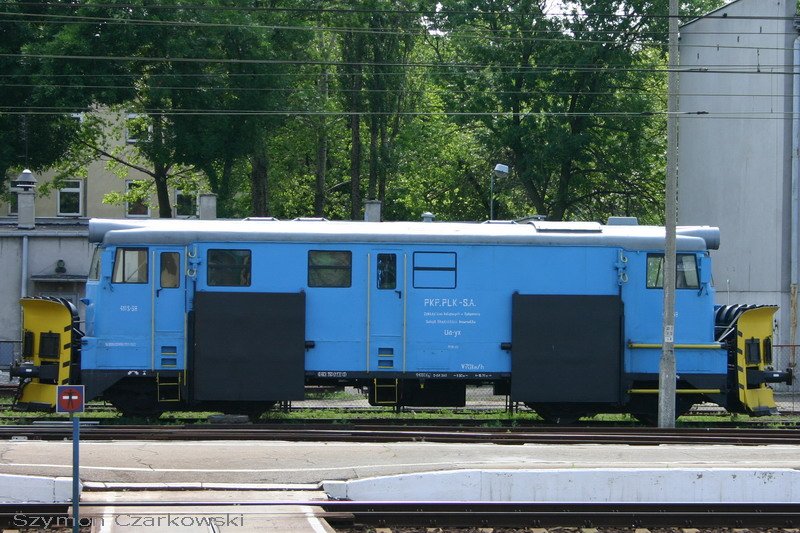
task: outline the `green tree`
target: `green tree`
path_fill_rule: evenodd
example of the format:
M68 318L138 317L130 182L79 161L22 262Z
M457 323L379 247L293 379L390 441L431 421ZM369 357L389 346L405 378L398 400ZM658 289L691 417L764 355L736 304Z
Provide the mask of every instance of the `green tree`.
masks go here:
M506 2L490 0L450 0L442 2L443 14L436 19L437 25L450 36L443 61L450 62L460 58L476 67L453 67L441 81L453 92L460 108L491 114L459 120L464 125L481 131L489 152L508 160L518 183L534 211L551 219L598 217L614 214L649 216L662 203L662 154L664 150L660 98L664 89L663 54L666 20L658 15L666 12L666 2L599 0L585 0L564 6L565 13L552 14L548 10L549 2L533 0Z
M51 108L65 105L64 100L57 97L57 89L48 89L55 81L49 80L44 88L34 73L33 64L21 55L30 44L49 40L52 36L52 26L32 24L29 16L45 16L53 11L47 4L23 6L15 2L3 4L4 19L0 22L0 71L3 89L0 93L0 191L4 191L4 184L7 178L16 178L15 174L24 166L40 171L63 160L68 152L79 129L79 124L70 114L71 107L64 107L64 113L52 113Z

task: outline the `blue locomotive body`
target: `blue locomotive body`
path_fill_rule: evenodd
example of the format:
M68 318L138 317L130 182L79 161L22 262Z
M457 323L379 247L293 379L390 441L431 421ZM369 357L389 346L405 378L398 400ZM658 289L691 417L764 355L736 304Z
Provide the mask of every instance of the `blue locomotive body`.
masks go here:
M334 222L321 220L179 221L128 221L91 220L90 239L99 243L87 285L85 334L81 340L79 381L86 385L88 398L103 396L126 412L157 412L178 407L204 406L233 411L262 410L275 402L302 399L306 384L352 384L366 387L372 404L463 406L466 384L493 384L496 392L528 404L550 419L601 411L653 412L662 334L664 228L624 224L532 222L479 224ZM683 409L703 399L753 413L775 408L765 391L755 400L739 399L740 380L731 366L737 348L719 334L736 327L736 316L723 325L716 321L709 250L718 246L718 229L706 227L679 228L676 312L677 371ZM769 372L770 333L759 332L761 358L753 369ZM754 379L746 387L766 391L766 379ZM773 373L771 381L789 379L782 373Z

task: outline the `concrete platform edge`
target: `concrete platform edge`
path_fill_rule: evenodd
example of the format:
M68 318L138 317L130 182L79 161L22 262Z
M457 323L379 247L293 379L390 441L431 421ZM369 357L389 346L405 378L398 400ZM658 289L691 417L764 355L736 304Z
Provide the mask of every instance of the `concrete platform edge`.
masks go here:
M68 503L72 501L72 477L53 477L7 474L0 474L0 503Z
M800 503L800 471L787 469L709 468L590 468L584 469L476 470L455 470L406 474L359 479L347 481L323 481L323 489L331 499L362 501L508 501L598 503L608 502L625 503Z
M127 483L113 482L85 482L82 487L86 491L176 491L208 490L225 491L317 491L322 489L322 483L310 484L284 484L250 483L191 482L183 483L139 483L131 482Z

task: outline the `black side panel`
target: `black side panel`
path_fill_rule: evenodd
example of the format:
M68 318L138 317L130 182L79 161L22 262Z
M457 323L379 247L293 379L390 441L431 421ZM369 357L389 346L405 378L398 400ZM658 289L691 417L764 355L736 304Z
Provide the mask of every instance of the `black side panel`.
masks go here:
M203 401L267 401L300 400L304 398L305 321L305 293L243 293L197 292L195 296L194 323L194 342L192 374L188 377L194 400Z
M622 348L622 302L618 296L554 295L524 295L514 294L512 302L512 375L511 397L513 401L530 402L618 402L620 393L620 371Z

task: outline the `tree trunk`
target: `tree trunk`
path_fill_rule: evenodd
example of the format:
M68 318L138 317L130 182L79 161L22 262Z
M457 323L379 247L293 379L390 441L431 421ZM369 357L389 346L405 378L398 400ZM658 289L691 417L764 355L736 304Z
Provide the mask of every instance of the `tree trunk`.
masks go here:
M168 167L162 164L154 164L154 180L156 187L157 198L160 218L172 218L173 216L169 194L168 181L167 183L168 173Z
M266 156L263 152L259 151L251 156L251 172L250 176L251 182L251 212L253 216L261 217L268 216L269 209L268 202L268 160Z
M314 206L314 212L316 217L324 217L324 212L326 195L325 191L326 179L328 150L327 141L327 134L325 130L325 119L323 117L319 126L317 141L316 172Z
M361 155L362 149L360 135L360 114L354 113L350 117L351 141L351 146L350 161L351 167L350 171L351 179L351 220L356 220L360 219L361 205L360 181L361 167Z
M160 218L173 218L170 199L167 179L170 166L163 161L164 150L163 149L164 144L162 116L156 114L152 121L153 129L151 141L159 149L153 155L153 176L155 183Z
M387 121L384 116L381 121L380 134L380 148L379 152L380 156L380 165L378 171L378 198L381 202L385 202L388 170L390 163L390 154L387 127Z
M217 202L218 210L218 218L230 218L233 214L233 206L231 205L232 177L233 161L231 157L226 156L223 165L222 173L220 175L218 191L214 191L218 194Z
M328 142L325 115L320 115L319 120L317 134L316 166L315 177L314 214L318 217L324 217L325 200L326 194L325 190L327 166L328 148ZM319 79L318 86L321 103L320 107L323 112L327 108L326 104L328 96L328 90L327 69L323 66L323 71Z
M351 195L351 205L350 216L352 220L360 219L361 207L361 170L362 148L360 133L360 115L362 104L362 90L363 82L362 78L363 68L361 64L364 54L364 35L353 33L345 33L342 39L342 58L347 64L344 69L346 76L344 86L350 88L350 93L345 95L346 110L349 114L349 128L351 135L350 160Z
M367 195L369 200L376 199L378 183L378 176L380 161L378 142L379 138L379 116L372 109L373 113L370 117L370 143L369 178Z

